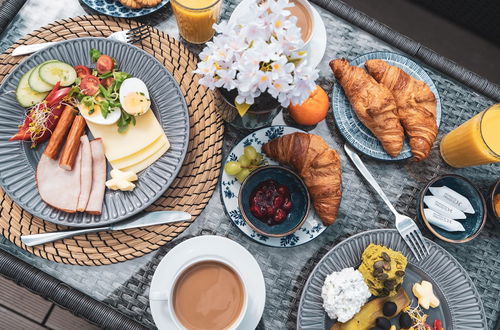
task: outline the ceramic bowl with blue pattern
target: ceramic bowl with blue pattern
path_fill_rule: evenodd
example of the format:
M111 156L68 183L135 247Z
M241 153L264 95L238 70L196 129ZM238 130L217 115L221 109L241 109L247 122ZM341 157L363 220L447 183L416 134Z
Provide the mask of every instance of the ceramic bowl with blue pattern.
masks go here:
M500 179L498 179L490 188L488 193L487 200L488 215L491 223L495 225L497 229L500 229L500 212L497 212L496 208L495 207L495 196L500 195Z
M282 166L274 165L268 165L260 168L252 172L241 185L238 200L239 205L242 217L251 228L260 234L272 237L281 237L289 235L296 231L303 225L307 218L310 206L310 197L307 188L302 180L296 173L289 169ZM286 186L289 189L292 206L290 212L281 223L270 225L264 222L253 215L250 209L250 201L252 194L258 187L262 183L271 179L279 184Z
M483 228L486 222L487 214L486 202L483 196L476 186L469 180L461 176L453 174L446 174L432 179L424 188L421 192L417 202L418 204L418 215L420 219L429 230L433 234L441 240L452 243L464 243L476 238ZM447 231L429 223L424 213L425 205L423 201L424 197L428 195L432 195L429 189L431 187L441 187L445 186L460 194L469 200L475 212L474 214L466 213L466 219L457 220L463 225L465 231L461 232L453 232Z
M115 17L124 18L134 18L144 16L152 13L158 10L167 4L170 0L164 0L160 2L157 6L153 7L147 7L139 9L132 9L127 7L123 5L117 0L81 0L84 4L102 14Z

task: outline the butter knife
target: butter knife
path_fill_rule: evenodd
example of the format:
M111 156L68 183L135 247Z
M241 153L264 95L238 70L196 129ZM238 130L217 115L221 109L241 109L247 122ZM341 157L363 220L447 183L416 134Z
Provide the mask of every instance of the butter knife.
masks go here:
M11 54L11 56L17 56L30 54L36 52L54 44L58 43L56 42L43 42L45 43L40 43L28 45L21 45L15 48Z
M189 213L181 211L157 211L155 212L151 212L143 213L126 220L107 226L74 230L27 235L21 236L21 241L28 246L33 246L47 243L78 235L93 233L103 231L113 231L157 225L191 220L191 216Z

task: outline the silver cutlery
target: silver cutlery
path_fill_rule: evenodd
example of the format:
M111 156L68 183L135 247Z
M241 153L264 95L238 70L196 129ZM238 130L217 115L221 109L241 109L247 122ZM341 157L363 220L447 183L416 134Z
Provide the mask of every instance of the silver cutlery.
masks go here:
M356 167L379 195L395 216L396 220L396 227L403 239L409 247L418 262L429 255L429 248L421 232L413 220L407 216L398 213L376 181L366 167L355 151L350 148L346 143L344 149Z
M113 224L108 226L82 229L37 234L21 236L21 241L28 246L33 246L47 243L75 236L103 231L113 231L122 230L147 226L159 225L190 220L191 216L189 213L181 211L157 211L155 212L149 212L135 216L130 219Z
M106 38L116 40L121 42L133 44L138 43L145 39L149 37L151 33L151 28L147 25L141 25L137 27L129 30L120 31L112 33L111 35ZM44 42L46 43L41 43L29 45L23 45L16 47L10 56L17 56L30 54L43 49L47 47L57 43L58 42Z

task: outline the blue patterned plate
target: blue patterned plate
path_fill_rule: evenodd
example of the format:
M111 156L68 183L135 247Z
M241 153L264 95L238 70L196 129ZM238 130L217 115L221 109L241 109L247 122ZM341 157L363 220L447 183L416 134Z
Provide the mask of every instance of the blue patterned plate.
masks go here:
M223 170L220 182L220 187L223 203L228 214L232 222L246 235L252 239L262 244L274 247L291 247L301 245L308 242L321 234L326 229L312 207L307 218L302 227L290 235L282 237L270 237L262 235L256 232L247 225L242 216L238 206L238 197L241 184L232 176L227 175ZM236 160L243 152L244 147L251 145L259 152L261 152L262 145L280 136L296 132L303 132L303 131L292 127L284 126L272 126L253 132L243 139L232 149L224 163L232 160ZM271 165L276 165L278 163L264 156L266 162Z
M82 2L91 8L105 15L117 17L122 18L133 18L142 16L150 14L156 11L161 8L169 2L169 0L164 0L160 2L157 6L149 8L136 9L132 9L127 7L123 5L117 0L82 0Z
M407 159L412 157L412 154L407 139L399 156L393 158L385 152L377 138L363 125L356 115L349 102L340 84L335 82L332 95L332 110L336 124L340 132L347 141L355 148L362 153L377 159L390 161ZM411 76L426 83L434 94L436 98L436 104L437 124L439 128L441 117L441 103L439 94L435 85L423 68L413 61L402 55L385 51L383 52L374 52L363 55L349 62L353 65L365 68L364 64L367 60L374 59L381 59L392 65L396 66L402 69Z

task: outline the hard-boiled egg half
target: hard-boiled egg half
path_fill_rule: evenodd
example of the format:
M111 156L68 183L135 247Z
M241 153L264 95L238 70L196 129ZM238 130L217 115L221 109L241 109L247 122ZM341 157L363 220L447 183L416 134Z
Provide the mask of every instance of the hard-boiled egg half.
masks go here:
M117 122L121 115L121 110L118 108L110 108L106 117L103 116L100 105L98 103L93 105L93 107L90 107L81 102L78 106L79 111L84 118L90 122L100 125L111 125ZM97 102L105 100L99 96L95 98Z
M122 107L124 111L131 115L135 116L139 116L145 113L150 109L151 103L148 90L144 82L137 78L129 78L124 80L120 88L119 93L119 99Z

